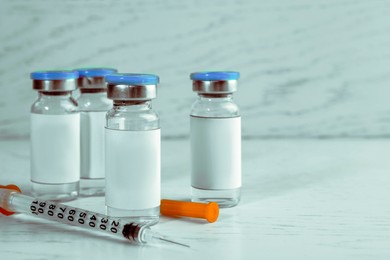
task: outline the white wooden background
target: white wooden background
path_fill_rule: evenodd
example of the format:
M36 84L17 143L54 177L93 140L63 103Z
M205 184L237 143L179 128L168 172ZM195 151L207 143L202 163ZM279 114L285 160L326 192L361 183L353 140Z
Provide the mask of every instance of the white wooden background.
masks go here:
M379 137L390 136L390 0L310 0L172 1L118 1L110 0L102 1L74 0L70 1L0 0L0 139L27 138L29 134L29 108L36 95L32 90L29 75L32 70L101 66L117 67L121 72L145 72L158 74L161 78L161 87L155 107L162 119L163 135L168 138L184 137L188 135L188 114L195 95L191 90L191 83L188 76L190 72L204 70L237 70L243 73L236 99L242 109L243 119L243 135L248 138L265 137Z

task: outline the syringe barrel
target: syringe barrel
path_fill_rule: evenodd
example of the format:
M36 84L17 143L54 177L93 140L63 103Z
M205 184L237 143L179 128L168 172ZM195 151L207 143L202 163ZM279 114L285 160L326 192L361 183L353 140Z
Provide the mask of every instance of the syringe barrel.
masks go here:
M140 244L145 244L154 240L158 240L178 244L184 246L188 246L174 241L168 238L150 230L149 225L142 223L137 223L133 222L129 223L119 219L110 217L102 214L89 211L50 201L46 201L24 195L20 193L20 189L14 185L10 185L6 186L0 186L0 213L7 215L11 215L15 212L28 214L34 216L62 223L64 224L76 226L93 231L108 233L112 235L121 237Z
M11 194L11 193L15 193L15 191L8 189L4 188L0 188L0 207L6 211L13 211L10 209L9 202L9 198Z
M83 228L120 237L125 238L133 242L143 244L148 242L144 235L145 230L150 229L142 223L122 223L121 219L112 218L102 214L89 211L50 201L41 200L21 194L15 191L0 188L0 206L8 211L23 213L69 225L77 226Z
M30 206L34 199L34 198L27 196L17 192L14 191L9 194L8 202L8 206L10 211L22 213L31 214L30 210Z

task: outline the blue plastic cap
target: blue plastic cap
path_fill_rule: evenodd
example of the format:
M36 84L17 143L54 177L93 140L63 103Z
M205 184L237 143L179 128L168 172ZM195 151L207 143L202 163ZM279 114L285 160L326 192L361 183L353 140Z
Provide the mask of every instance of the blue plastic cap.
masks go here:
M107 75L112 74L117 72L117 69L109 68L79 68L74 70L79 73L80 78L81 77L103 77Z
M191 72L190 77L192 80L209 81L215 81L234 80L238 80L240 76L240 74L239 72L229 71L217 71L213 72L198 72L192 73Z
M107 75L104 80L108 83L116 84L135 85L155 85L159 83L159 78L157 75L149 74L141 74L123 73L125 74L120 73L116 73L116 74Z
M33 72L30 74L30 78L34 80L60 80L73 79L77 79L79 75L77 71L65 70L63 71L39 71Z

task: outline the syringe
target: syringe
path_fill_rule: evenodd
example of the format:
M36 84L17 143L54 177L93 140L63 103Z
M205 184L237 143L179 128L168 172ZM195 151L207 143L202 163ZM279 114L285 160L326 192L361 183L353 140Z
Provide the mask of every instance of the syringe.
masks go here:
M110 217L106 215L85 210L58 203L51 201L47 201L23 195L18 187L14 185L0 186L0 213L9 216L16 212L20 213L24 213L41 218L56 221L61 223L99 232L113 235L119 237L123 237L130 241L140 244L145 244L154 241L154 242L163 241L168 242L187 247L190 246L176 242L156 232L152 231L148 225L144 223L138 223L134 222L128 223L120 219Z

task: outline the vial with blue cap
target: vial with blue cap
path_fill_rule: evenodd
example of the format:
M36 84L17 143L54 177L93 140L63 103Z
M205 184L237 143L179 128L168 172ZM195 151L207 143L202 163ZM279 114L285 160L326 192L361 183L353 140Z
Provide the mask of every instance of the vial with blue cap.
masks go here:
M107 68L80 68L75 70L79 73L78 86L80 92L80 96L77 100L81 118L81 126L80 130L81 136L81 165L80 194L84 196L100 196L105 194L105 161L104 156L105 152L104 145L104 129L106 121L106 112L112 108L112 100L107 98L107 89L104 77L110 74L116 73L117 69Z
M106 76L108 98L113 100L113 108L108 112L105 132L106 184L106 203L108 215L140 222L146 222L152 224L158 223L159 218L160 196L160 163L161 149L159 117L152 109L151 100L156 98L159 76L148 74L112 74Z
M239 73L231 71L222 71L220 72L197 72L189 75L193 82L193 91L198 93L198 98L193 105L190 114L191 169L191 191L192 201L203 202L214 201L218 203L220 207L231 207L237 205L240 200L241 178L241 119L239 109L233 98L233 93L237 91L237 82L239 78Z
M31 154L31 171L32 193L36 196L45 199L63 201L75 199L78 195L79 190L80 168L80 113L78 112L77 103L73 98L71 92L77 88L77 83L78 73L74 71L37 71L30 74L32 81L34 90L38 91L38 99L32 104L30 116Z

